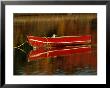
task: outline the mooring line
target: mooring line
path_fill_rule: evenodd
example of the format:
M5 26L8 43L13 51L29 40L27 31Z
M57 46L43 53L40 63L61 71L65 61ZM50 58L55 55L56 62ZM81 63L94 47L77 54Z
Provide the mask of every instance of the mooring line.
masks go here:
M24 45L27 41L25 41L25 42L16 47L14 47L12 48L18 49L25 53L26 55L26 51L22 50L24 49L18 48Z
M26 43L28 41L25 41L25 42L21 44L18 46L16 47L20 47Z

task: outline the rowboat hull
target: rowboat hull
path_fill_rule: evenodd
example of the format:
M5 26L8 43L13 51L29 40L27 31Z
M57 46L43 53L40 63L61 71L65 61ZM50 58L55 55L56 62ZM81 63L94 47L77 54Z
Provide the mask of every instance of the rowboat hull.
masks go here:
M61 46L68 46L82 44L90 44L91 42L91 36L90 35L87 35L83 36L68 36L60 37L50 38L46 37L48 38L44 37L31 36L27 36L28 43L32 46L35 47L42 47L49 46L47 47L52 46L52 47Z

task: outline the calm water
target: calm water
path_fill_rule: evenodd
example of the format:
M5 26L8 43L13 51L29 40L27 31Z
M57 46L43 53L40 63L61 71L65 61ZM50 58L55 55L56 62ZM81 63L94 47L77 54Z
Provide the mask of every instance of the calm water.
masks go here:
M97 73L97 14L93 13L83 13L63 14L23 14L18 13L14 14L14 41L13 43L14 47L18 46L27 40L27 35L32 34L30 35L43 37L46 36L50 37L54 34L56 34L58 36L63 36L84 35L88 35L88 34L92 36L92 44L91 42L92 47L90 51L84 52L80 52L69 54L62 55L62 54L54 56L55 57L48 57L42 58L42 57L38 59L37 58L34 60L29 62L29 58L28 55L29 53L33 48L27 43L20 47L20 49L14 48L14 61L13 65L14 71L14 75L96 75Z
M22 48L22 49L27 52L25 53L18 49L14 49L15 56L13 57L15 57L14 62L14 74L17 75L96 75L97 73L97 67L96 48L94 47L93 46L91 51L75 53L66 55L59 55L54 57L48 58L49 57L45 58L39 58L39 60L36 56L36 59L32 61L28 62L29 57L28 56L29 53L32 48L33 47L30 47L27 43L25 44L24 44ZM28 51L27 49L28 46Z

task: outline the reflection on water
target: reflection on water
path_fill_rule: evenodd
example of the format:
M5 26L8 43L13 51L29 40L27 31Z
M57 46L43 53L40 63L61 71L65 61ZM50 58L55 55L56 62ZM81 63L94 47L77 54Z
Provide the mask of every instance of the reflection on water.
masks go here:
M79 46L72 46L58 47L52 47L48 49L42 48L34 50L31 50L28 55L28 61L31 61L44 58L49 58L63 56L74 54L79 53L80 54L81 53L82 54L86 52L91 52L91 46L89 45L84 46L86 45L81 45Z
M14 49L14 61L13 65L14 71L14 75L96 75L97 73L97 14L93 13L89 13L85 14L81 13L65 14L19 14L21 13L17 14L18 13L14 14L14 43L13 41ZM63 54L61 53L62 51L51 53L50 57L46 57L44 56L37 59L37 57L34 58L34 60L30 60L33 59L29 57L30 50L31 52L33 48L26 42L25 41L27 40L27 36L30 35L30 34L34 36L44 37L46 36L50 37L54 34L56 34L58 36L68 36L87 35L91 35L92 37L91 49L84 52L77 52L73 50L71 53L66 53L64 50ZM18 46L23 43L24 42L26 43L18 48L21 48L19 49L15 47Z
M36 56L36 59L34 58L35 59L29 62L27 62L29 57L28 56L29 52L27 52L27 54L24 53L16 49L15 50L16 54L15 54L17 58L16 59L15 61L14 59L15 73L13 74L20 75L66 75L64 74L69 75L95 75L96 73L97 67L96 50L93 46L91 49L92 50L87 50L86 52L82 52L62 55L55 56L47 58L42 58L42 56L39 60Z

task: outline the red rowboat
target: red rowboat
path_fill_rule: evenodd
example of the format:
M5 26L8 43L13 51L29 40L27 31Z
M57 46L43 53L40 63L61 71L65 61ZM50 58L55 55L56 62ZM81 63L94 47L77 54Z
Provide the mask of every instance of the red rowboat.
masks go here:
M58 48L52 48L48 50L41 48L43 49L34 50L30 51L28 55L28 61L31 61L44 58L50 58L60 56L70 55L76 53L82 53L91 51L91 46L89 45L85 46L83 45L81 46L74 46L70 47Z
M91 43L91 35L85 35L83 36L65 36L52 38L48 37L44 37L32 36L27 36L28 43L32 46L35 47L43 47L48 45L53 46L67 46L72 45L83 44L87 44Z

